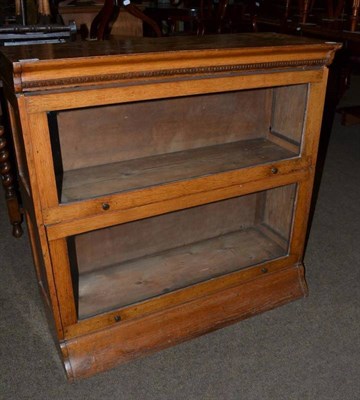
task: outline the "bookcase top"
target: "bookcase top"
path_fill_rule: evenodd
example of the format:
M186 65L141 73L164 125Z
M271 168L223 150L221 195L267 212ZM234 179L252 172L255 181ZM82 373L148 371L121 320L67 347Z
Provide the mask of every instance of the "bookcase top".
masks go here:
M235 73L283 68L320 68L331 63L335 52L342 45L332 42L326 42L305 38L272 33L246 33L240 34L179 37L149 38L134 38L91 42L83 41L61 44L51 44L5 47L0 50L0 78L8 88L16 93L37 91L94 85L114 84L142 79L169 79L180 76L207 75Z

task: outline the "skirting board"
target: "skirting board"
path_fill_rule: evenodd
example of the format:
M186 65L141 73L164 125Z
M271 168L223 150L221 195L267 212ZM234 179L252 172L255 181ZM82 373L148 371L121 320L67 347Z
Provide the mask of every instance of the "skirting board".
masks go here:
M271 309L307 295L307 286L305 281L303 264L299 264L276 272L265 274L255 279L197 299L192 301L132 320L121 322L109 328L64 341L61 346L67 376L71 380L85 378L131 360L177 344L238 321Z

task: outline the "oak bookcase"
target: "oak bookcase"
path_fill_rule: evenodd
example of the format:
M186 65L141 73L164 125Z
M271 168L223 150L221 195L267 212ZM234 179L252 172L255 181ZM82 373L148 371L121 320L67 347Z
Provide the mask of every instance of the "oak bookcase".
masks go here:
M67 375L71 379L85 377L139 356L161 349L304 296L307 292L302 263L328 69L338 45L274 34L242 34L201 37L146 39L8 48L1 50L1 72L16 153L19 183L39 285L51 312Z

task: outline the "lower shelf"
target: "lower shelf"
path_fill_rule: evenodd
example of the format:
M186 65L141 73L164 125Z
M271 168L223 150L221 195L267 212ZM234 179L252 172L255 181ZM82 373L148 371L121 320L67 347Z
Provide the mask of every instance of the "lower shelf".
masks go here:
M234 322L273 308L306 295L307 291L302 265L290 265L285 269L271 273L265 274L236 286L219 291L183 304L150 314L134 320L122 321L106 329L90 332L72 339L64 340L61 345L66 372L69 379L75 379L84 378L113 367L117 365L190 339Z
M287 248L279 245L272 234L266 235L265 227L252 227L172 249L119 264L103 269L81 274L79 278L79 319L83 318L131 304L209 279L269 260L286 255Z

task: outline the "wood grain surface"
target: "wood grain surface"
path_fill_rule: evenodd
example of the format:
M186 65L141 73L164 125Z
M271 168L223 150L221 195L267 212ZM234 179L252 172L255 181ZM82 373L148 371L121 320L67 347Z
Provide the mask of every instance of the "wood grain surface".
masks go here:
M20 185L38 279L53 317L67 375L71 379L90 376L121 363L181 342L304 296L307 292L302 263L304 252L329 64L340 45L275 34L258 34L134 40L2 48L0 52L0 76L11 115L16 153L19 157Z

